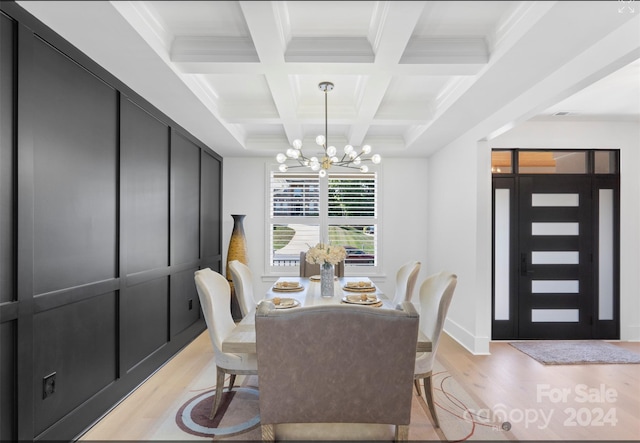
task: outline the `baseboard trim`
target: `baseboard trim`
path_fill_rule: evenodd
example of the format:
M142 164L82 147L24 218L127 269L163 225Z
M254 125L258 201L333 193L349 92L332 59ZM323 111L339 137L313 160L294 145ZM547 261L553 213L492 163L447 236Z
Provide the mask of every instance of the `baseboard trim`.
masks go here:
M620 341L640 341L640 326L627 326L625 327L621 327L620 334Z
M444 331L462 346L474 355L490 355L490 351L489 347L490 339L489 337L481 337L475 336L470 332L455 322L449 319L446 319L445 324Z

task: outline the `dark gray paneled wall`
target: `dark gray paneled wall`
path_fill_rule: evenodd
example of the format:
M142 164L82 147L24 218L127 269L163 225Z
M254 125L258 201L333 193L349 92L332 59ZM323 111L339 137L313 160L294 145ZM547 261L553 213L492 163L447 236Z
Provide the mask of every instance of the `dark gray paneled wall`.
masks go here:
M200 192L200 176L192 172L198 170L200 156L197 147L179 134L174 132L172 139L171 159L172 163L171 176L172 233L172 254L171 265L179 265L192 263L198 259L199 231L200 219L198 199ZM210 196L210 188L204 191L203 195Z
M0 303L13 301L15 297L13 281L14 271L13 263L11 259L14 253L14 228L13 217L15 188L13 171L15 158L13 146L14 130L14 100L15 78L14 74L15 66L12 62L15 56L14 45L16 40L14 35L15 29L14 23L6 17L0 15L0 148L0 201L2 210L0 212Z
M202 173L201 184L202 194L208 196L208 198L203 198L201 202L202 213L201 222L202 249L201 253L203 262L203 267L210 266L214 266L215 262L221 251L221 237L219 234L222 228L221 219L218 209L222 203L222 193L210 191L217 187L221 181L222 173L222 163L215 160L211 155L202 155Z
M15 191L15 168L14 129L15 119L14 104L16 56L15 48L17 27L13 21L0 14L0 440L7 441L14 439L17 434L16 421L16 342L17 296L15 288Z
M108 73L12 2L2 2L0 20L0 112L0 381L0 439L5 440L72 440L205 329L192 274L206 265L218 271L221 265L220 223L222 159ZM55 393L44 397L44 378L55 372Z
M167 125L163 124L128 99L123 99L121 103L121 116L122 120L120 136L121 152L123 222L125 229L120 233L126 240L126 249L123 259L127 273L132 274L168 266L169 262L168 224L169 208L169 133Z
M32 140L24 140L24 144L33 143L33 177L19 177L19 181L28 180L33 187L34 216L33 229L33 290L35 296L58 290L110 279L117 277L117 148L118 92L41 40L35 38L31 41L33 50L30 94L33 101L32 112L25 123L29 125Z

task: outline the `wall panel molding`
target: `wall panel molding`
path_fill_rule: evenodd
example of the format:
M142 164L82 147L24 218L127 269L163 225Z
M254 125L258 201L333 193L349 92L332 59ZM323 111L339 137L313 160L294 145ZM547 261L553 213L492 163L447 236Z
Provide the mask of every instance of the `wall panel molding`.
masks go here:
M0 364L0 436L2 440L74 440L205 329L192 273L207 266L220 270L222 256L221 235L222 157L13 2L0 2L2 117L0 201L3 209L0 225L0 323L1 333ZM56 393L44 396L43 377L56 373Z

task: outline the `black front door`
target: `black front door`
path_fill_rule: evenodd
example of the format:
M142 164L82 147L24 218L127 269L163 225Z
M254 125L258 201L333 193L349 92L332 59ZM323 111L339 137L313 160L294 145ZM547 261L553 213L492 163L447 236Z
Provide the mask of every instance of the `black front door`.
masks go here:
M593 261L592 192L591 177L575 175L524 175L519 177L518 196L518 256L519 263L518 276L518 337L525 339L583 339L592 337L593 306L594 295L593 280L594 266Z
M615 150L585 150L565 151L512 149L492 151L493 222L492 339L619 339L620 299L619 273L620 267L620 183L619 152Z

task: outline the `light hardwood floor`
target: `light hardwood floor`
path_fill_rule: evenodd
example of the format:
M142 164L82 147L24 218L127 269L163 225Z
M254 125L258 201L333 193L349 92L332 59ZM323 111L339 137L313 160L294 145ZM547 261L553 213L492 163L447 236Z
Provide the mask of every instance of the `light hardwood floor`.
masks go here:
M445 346L439 352L439 359L466 391L489 409L493 415L506 414L511 426L511 433L519 440L638 440L640 436L640 364L543 365L516 349L506 342L491 342L489 356L474 356L448 336L444 340ZM614 342L612 343L640 354L640 342Z
M492 342L490 346L491 356L474 356L444 333L438 352L438 360L484 410L480 413L494 417L504 417L511 425L511 433L517 440L637 440L640 436L640 364L544 366L504 342ZM214 388L215 370L210 342L205 332L182 351L81 437L80 440L147 440L162 437L175 440L175 436L163 434L163 426L174 421L176 404L180 404L200 392ZM429 428L431 423L416 424L420 429L420 439L438 439L442 434ZM614 342L618 345L640 354L640 343Z

